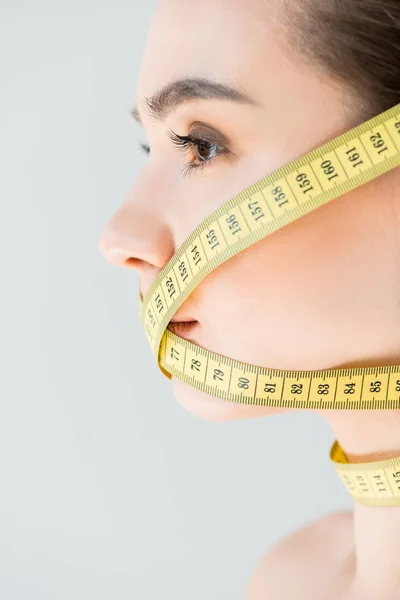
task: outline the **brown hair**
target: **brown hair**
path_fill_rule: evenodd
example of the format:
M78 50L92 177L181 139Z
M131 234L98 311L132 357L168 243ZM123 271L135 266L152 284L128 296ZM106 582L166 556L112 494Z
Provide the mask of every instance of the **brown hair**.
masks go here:
M400 0L285 0L281 16L286 32L286 40L292 50L311 61L325 72L344 83L353 100L350 107L351 111L349 117L353 126L384 111L400 102Z

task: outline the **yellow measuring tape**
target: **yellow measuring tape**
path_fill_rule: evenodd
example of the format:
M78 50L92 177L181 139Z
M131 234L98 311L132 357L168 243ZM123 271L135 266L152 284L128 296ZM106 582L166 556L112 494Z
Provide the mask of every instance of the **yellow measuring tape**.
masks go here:
M350 463L346 455L337 440L332 445L330 452L330 457L339 475L348 491L358 503L369 505L386 506L400 505L400 457L396 457L379 461L363 463Z
M166 329L171 319L188 296L209 273L233 256L275 231L326 203L400 165L400 104L393 107L282 167L240 192L211 214L192 232L160 273L143 300L139 298L139 314L152 350L164 375L170 378L174 376L204 392L235 403L304 409L400 409L400 366L335 369L308 371L286 371L251 365L213 352L189 342ZM331 457L342 474L345 464L336 460L337 455L332 446ZM375 493L370 492L369 501L376 503ZM360 498L367 499L367 493L362 492ZM400 481L397 498L400 505ZM352 473L346 464L346 473Z

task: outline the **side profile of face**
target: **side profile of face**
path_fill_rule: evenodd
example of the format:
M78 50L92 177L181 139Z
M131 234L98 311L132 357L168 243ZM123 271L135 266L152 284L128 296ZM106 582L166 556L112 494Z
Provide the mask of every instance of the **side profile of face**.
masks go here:
M108 261L139 271L141 291L145 295L155 278L192 231L210 214L237 193L268 174L349 129L349 113L357 108L342 84L290 52L279 24L280 0L270 3L260 0L205 0L196 3L185 0L161 0L153 17L142 60L135 100L150 150L146 164L101 233L99 247ZM180 319L198 321L184 337L205 348L254 365L286 370L310 370L358 366L398 364L390 358L400 351L394 334L400 327L399 210L394 197L399 175L393 171L336 199L273 233L220 266L204 279L178 310ZM285 409L241 405L210 396L173 377L171 383L176 399L191 413L210 420L226 420L278 413ZM199 137L203 142L182 149L173 142L172 135ZM223 97L223 86L228 86L246 97ZM144 101L179 80L186 80L161 94L157 101ZM206 79L214 83L213 91L203 85Z

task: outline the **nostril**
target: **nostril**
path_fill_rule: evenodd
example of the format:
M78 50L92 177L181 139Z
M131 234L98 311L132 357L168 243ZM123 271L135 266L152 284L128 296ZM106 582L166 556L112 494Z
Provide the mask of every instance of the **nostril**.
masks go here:
M138 268L142 265L144 261L143 260L130 257L125 260L125 265L129 267Z

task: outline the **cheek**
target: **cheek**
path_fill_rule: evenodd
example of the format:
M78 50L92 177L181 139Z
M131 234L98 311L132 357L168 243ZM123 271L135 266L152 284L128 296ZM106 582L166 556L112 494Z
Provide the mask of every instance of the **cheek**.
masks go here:
M316 261L310 260L306 266L303 261L301 249L283 233L274 239L264 240L222 265L220 271L212 273L200 301L205 317L205 323L201 333L201 345L220 354L260 366L290 370L320 368L315 366L323 333L323 326L327 320L321 307L322 298L321 289L328 295L330 290L322 285L321 278L324 266L316 255Z
M310 370L351 367L376 355L376 348L387 348L388 340L393 338L393 320L388 298L398 298L400 293L392 288L395 274L391 272L395 243L387 232L387 219L378 220L376 214L376 199L374 195L369 198L365 190L352 192L325 205L272 234L222 264L200 283L193 293L192 300L197 305L200 325L193 343L225 356L258 366L282 370ZM277 409L232 403L201 392L174 378L172 384L175 397L189 413L208 420L224 421L265 415L292 409Z
M308 370L329 368L351 357L351 349L344 341L352 329L360 331L367 327L369 310L362 291L368 284L368 239L352 219L352 227L345 231L340 226L338 205L327 205L265 238L226 262L210 274L198 288L196 298L204 316L203 325L198 342L210 350L254 365L286 370ZM359 292L356 300L348 292L356 288ZM364 262L360 264L360 247L364 252Z

